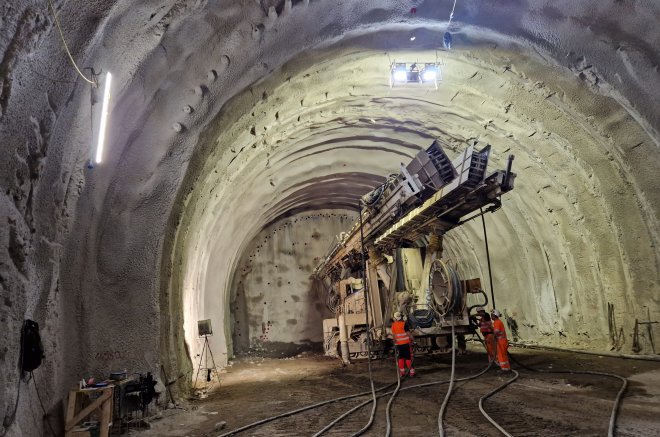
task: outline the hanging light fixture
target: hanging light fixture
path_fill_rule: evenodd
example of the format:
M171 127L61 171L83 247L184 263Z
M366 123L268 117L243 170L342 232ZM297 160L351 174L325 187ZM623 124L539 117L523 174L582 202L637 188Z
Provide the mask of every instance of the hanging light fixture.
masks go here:
M105 141L105 136L107 125L108 110L110 95L111 82L112 76L110 72L107 71L104 84L104 90L102 107L100 124L99 128L98 139L95 157L95 164L101 164L103 157L103 153Z

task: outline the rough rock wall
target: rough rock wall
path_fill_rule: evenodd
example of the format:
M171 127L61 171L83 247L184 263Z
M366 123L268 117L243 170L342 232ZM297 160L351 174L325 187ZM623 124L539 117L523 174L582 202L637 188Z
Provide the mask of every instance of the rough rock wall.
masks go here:
M325 305L326 291L309 277L318 262L327 252L330 242L334 241L340 232L345 232L355 220L355 214L348 215L343 212L322 210L312 214L300 214L275 222L260 232L244 253L232 283L230 299L232 335L229 353L236 355L251 353L277 357L294 355L304 350L322 350L322 320L331 316Z
M45 424L35 390L37 386L54 426L59 426L62 406L62 387L68 384L64 375L79 364L75 355L70 355L80 337L75 327L76 315L64 305L66 290L62 283L66 238L71 231L75 205L83 186L84 153L77 141L68 142L64 140L69 134L79 133L82 127L74 119L62 124L68 117L67 103L72 96L74 78L63 74L59 66L50 63L48 52L59 49L57 41L48 39L53 24L46 11L45 2L4 2L0 7L0 321L3 333L0 343L0 422L11 423L7 435L39 435ZM34 371L34 377L19 381L20 328L27 317L39 323L46 358L41 367ZM16 404L18 412L14 422L10 418ZM20 399L16 403L20 383Z

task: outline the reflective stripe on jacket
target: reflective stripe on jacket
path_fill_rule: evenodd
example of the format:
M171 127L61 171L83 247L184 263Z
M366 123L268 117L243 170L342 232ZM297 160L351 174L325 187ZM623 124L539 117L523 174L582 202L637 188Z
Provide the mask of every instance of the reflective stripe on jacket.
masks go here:
M405 321L394 321L391 328L395 344L398 345L408 344L411 342L409 333L405 329Z
M499 340L500 339L507 339L506 334L506 333L503 322L499 319L497 319L493 321L493 326L495 338Z

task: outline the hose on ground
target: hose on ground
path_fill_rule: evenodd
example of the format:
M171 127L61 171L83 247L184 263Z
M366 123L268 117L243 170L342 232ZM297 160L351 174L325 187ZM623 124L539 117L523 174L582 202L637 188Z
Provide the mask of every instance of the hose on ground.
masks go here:
M259 420L218 436L216 437L229 437L276 420L288 417L333 403L360 397L367 395L372 394L371 390L340 397L320 402ZM320 436L344 418L373 401L370 399L345 413L316 434L314 436ZM429 386L447 383L449 381L434 381L401 388L400 391ZM488 366L477 374L467 377L456 379L456 382L471 380L483 375L491 368L493 363L489 362ZM395 385L397 383L392 383L375 390L381 392ZM376 396L380 398L387 395L391 395L394 391L390 391Z
M512 437L512 435L510 434L495 421L491 416L487 414L483 407L483 402L490 397L496 393L502 390L506 387L512 383L519 377L519 373L515 370L512 370L515 376L496 388L480 398L479 401L479 409L484 417L499 430L503 434L508 437Z
M397 377L397 384L396 388L392 393L386 407L386 431L385 436L390 437L391 433L392 424L391 419L391 406L393 402L401 387L401 376L400 371L398 365L398 350L395 345L395 366Z
M373 401L369 400L357 405L344 413L335 419L325 427L313 436L314 437L320 436L335 425L348 416L353 413L372 402ZM418 384L401 388L399 391L403 391L424 387L449 383L449 380L444 380ZM488 366L481 371L474 375L468 376L469 377L458 378L453 381L460 382L475 379L483 375L491 368L493 363L489 362ZM392 391L378 395L378 397L382 397L394 392Z
M220 435L219 437L228 437L267 423L276 420L284 418L303 412L330 404L331 403L338 402L372 394L371 390L363 392L340 397L320 402L293 410L273 416L248 424L244 426ZM392 383L375 390L378 392L386 390L394 385L396 383Z
M626 378L619 375L605 372L591 371L552 370L552 371L537 369L526 366L509 353L510 359L520 366L530 371L540 373L576 374L587 374L592 375L605 376L618 379L622 381L622 385L617 394L613 405L608 427L608 437L614 437L616 428L616 424L620 403L628 385L628 381Z
M450 379L450 383L446 394L440 409L438 416L438 428L440 437L444 437L445 435L443 424L443 419L446 408L450 399L454 384L455 368L455 333L454 318L452 315L451 322L451 330L452 352L451 372Z
M395 366L397 373L397 388L393 391L391 396L386 407L386 437L390 437L391 433L392 424L391 419L391 407L393 403L396 396L400 390L401 384L401 377L400 372L398 366L398 350L395 345ZM411 345L411 363L410 368L406 369L404 376L404 378L408 376L410 372L414 367L414 355L412 352L412 343Z

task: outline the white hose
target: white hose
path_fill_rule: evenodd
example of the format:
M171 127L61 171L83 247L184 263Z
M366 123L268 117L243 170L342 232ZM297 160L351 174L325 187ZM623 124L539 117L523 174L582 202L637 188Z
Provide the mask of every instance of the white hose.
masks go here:
M452 359L451 369L450 384L440 409L438 416L438 428L440 437L444 437L445 435L443 424L443 418L445 411L447 405L453 390L454 383L455 367L455 335L454 318L452 314L451 323Z

